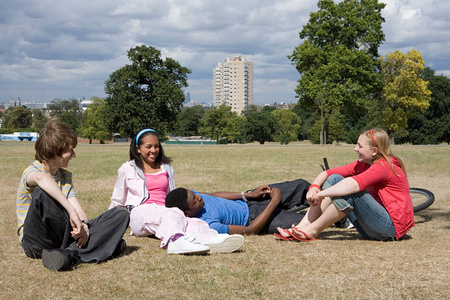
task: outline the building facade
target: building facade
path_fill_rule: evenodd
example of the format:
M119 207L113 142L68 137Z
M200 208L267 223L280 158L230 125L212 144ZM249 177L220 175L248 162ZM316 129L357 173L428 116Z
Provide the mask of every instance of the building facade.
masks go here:
M240 114L253 104L253 64L244 57L238 55L233 58L226 58L223 62L219 62L213 69L213 105L217 107L223 104L230 106L232 111Z

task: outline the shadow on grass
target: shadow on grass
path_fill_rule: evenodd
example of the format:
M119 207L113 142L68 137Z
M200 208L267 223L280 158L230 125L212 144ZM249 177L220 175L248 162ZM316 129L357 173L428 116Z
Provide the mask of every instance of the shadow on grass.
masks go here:
M350 231L346 230L329 230L321 233L318 238L320 239L327 240L363 240L362 236L361 236L355 229Z
M428 209L415 213L415 223L417 224L426 223L432 221L433 219L437 219L438 220L443 221L444 224L447 224L450 217L450 211L443 211L439 209L435 208L428 208ZM448 224L446 228L449 229L450 227Z
M369 240L362 237L356 230L357 229L353 229L351 232L347 231L334 230L323 232L319 235L319 239L326 240L341 240L339 241L346 240ZM403 236L400 240L408 240L413 238L407 234ZM396 241L396 239L391 239L393 240L388 240L384 242Z
M138 251L141 247L137 246L128 246L127 244L127 246L124 253L120 256L127 256L133 253L134 252Z

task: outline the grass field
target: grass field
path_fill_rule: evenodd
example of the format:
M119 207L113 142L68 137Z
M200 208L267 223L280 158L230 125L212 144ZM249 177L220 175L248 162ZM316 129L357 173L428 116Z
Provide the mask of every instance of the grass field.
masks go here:
M270 235L248 236L242 250L236 253L195 256L167 255L165 250L160 249L158 240L151 238L138 238L126 235L127 249L123 257L100 264L84 264L69 272L50 272L37 260L27 258L20 247L16 234L15 197L20 176L23 170L34 158L34 144L25 142L0 142L0 299L93 299L178 299L260 299L448 299L450 292L449 278L450 264L450 188L450 146L395 146L393 152L405 160L411 186L429 189L435 194L436 200L432 207L416 214L416 225L408 234L407 238L399 242L378 242L362 240L354 229L329 228L319 236L320 241L307 243L281 242ZM311 182L321 170L322 157L328 157L331 168L357 159L352 145L324 146L296 143L288 145L269 144L197 146L165 145L166 154L174 159L175 181L177 186L183 186L205 192L221 190L242 191L262 184L302 178ZM76 149L77 157L71 161L69 168L74 174L74 183L80 201L91 219L107 209L118 169L128 158L128 144L89 145L80 143Z

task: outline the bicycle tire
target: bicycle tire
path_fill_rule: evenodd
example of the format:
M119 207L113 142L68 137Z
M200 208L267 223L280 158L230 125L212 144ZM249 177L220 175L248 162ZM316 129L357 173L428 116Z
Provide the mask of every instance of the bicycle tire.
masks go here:
M431 191L421 188L410 188L411 197L413 201L413 209L414 213L418 212L427 208L432 205L435 199L434 195ZM420 195L416 197L415 197L414 194Z

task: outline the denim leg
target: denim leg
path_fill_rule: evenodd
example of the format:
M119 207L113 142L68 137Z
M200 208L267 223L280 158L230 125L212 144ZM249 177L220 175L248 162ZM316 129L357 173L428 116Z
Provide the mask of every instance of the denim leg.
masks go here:
M354 224L358 231L358 226L362 229L369 239L380 240L395 240L396 236L395 228L392 220L389 214L384 207L377 202L370 194L366 192L356 194L345 197L350 204L354 207L353 213L356 219ZM353 222L352 218L349 219Z
M347 200L342 197L335 197L332 199L335 206L340 210L346 214L347 214L353 210L353 206L346 201ZM324 189L326 189L336 184L345 178L342 175L332 174L326 180L322 187Z
M369 193L364 191L343 197L332 197L333 202L345 200L354 210L348 214L350 220L361 235L365 238L379 240L392 240L396 238L396 233L394 225L390 216L384 207L377 202ZM334 174L328 177L323 187L326 188L335 184L345 178ZM339 208L342 208L341 205L335 205Z

